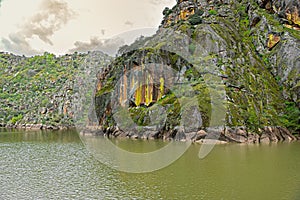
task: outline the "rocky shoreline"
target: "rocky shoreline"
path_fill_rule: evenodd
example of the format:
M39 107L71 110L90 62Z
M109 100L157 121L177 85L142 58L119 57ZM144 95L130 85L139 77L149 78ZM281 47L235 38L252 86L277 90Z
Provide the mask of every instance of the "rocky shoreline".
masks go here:
M265 127L264 129L260 129L260 134L255 133L247 131L247 129L243 127L235 128L226 127L224 128L209 128L206 130L201 130L197 132L184 133L181 129L175 129L171 131L166 133L162 133L158 131L150 131L152 130L141 132L136 131L129 132L125 132L119 129L118 127L114 128L111 127L104 130L98 127L88 127L79 132L83 136L89 135L98 136L105 136L115 138L125 138L137 140L139 139L144 140L153 140L157 139L183 141L181 142L191 141L195 143L202 143L206 141L213 140L217 140L217 144L234 143L245 143L249 144L254 143L254 144L263 143L291 142L300 140L299 136L292 135L286 128L278 127Z
M1 124L0 122L0 128L16 129L31 130L65 130L74 129L75 127L76 126L64 125L60 125L56 126L52 125L34 124L29 124L15 125Z
M205 130L200 130L196 132L192 132L186 133L178 128L177 128L166 133L163 133L159 131L147 130L143 132L136 131L126 132L122 131L117 127L110 127L104 130L98 126L87 126L80 131L80 135L85 136L104 136L112 138L124 138L136 140L173 140L185 142L190 141L194 143L203 143L209 141L215 141L217 140L216 144L239 143L252 144L267 143L290 142L296 141L300 140L300 136L291 134L286 128L278 127L266 127L263 129L259 129L260 133L259 134L247 131L246 127L229 128L231 127L213 128L209 128ZM76 129L76 126L65 125L53 126L49 125L37 124L9 125L4 124L0 124L0 128L16 129L29 130L51 130L55 131L64 130Z

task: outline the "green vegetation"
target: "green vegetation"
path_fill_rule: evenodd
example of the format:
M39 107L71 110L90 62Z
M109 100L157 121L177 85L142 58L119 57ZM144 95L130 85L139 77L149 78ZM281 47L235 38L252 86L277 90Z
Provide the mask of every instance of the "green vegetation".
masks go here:
M300 111L299 107L297 107L296 103L292 102L286 102L286 107L285 112L281 119L283 124L285 124L285 125L288 129L292 131L292 133L299 133L300 129Z
M167 7L163 10L163 15L166 16L170 15L172 12L172 10Z
M194 15L190 16L188 21L189 21L190 24L193 25L201 24L202 23L202 19L201 15L202 16L204 12L203 10L197 10Z
M12 118L10 122L10 123L15 124L21 120L23 119L23 115L21 114L19 114L19 115Z
M218 13L216 10L212 9L213 10L209 10L209 14L212 15L217 15Z

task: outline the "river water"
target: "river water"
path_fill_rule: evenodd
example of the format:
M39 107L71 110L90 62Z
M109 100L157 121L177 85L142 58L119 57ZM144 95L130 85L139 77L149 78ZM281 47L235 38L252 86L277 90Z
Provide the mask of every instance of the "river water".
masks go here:
M217 145L207 157L201 160L197 157L200 145L192 145L181 158L166 168L155 172L143 174L132 174L116 171L106 166L96 159L88 152L75 131L53 132L39 132L9 131L1 128L0 133L0 199L182 199L211 199L226 200L240 199L271 200L282 199L295 200L300 199L300 142L259 145L241 145L235 144ZM117 142L120 147L137 152L146 148L160 147L164 145L162 141L141 141L121 140Z

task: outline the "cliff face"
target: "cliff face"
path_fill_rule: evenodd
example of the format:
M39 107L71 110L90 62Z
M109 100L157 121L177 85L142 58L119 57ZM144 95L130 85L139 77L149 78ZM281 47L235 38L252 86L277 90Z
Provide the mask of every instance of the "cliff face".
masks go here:
M139 137L146 137L147 130L153 128L153 118L157 118L165 113L165 120L158 120L156 124L160 124L160 129L151 133L153 137L174 137L180 134L188 134L213 125L231 127L235 130L239 127L248 134L252 132L262 134L267 130L265 127L277 126L286 127L293 133L299 133L300 84L299 79L300 63L299 52L300 44L299 19L300 1L284 0L278 1L264 0L241 1L219 0L179 0L172 9L166 8L163 12L165 16L157 33L152 37L139 39L132 46L120 48L118 57L106 68L104 73L98 75L95 103L98 120L103 129L114 130L115 134L123 133L129 135L140 133ZM196 98L198 114L185 103L191 96ZM219 112L221 123L214 124L210 122L215 118L216 108ZM188 123L196 125L191 127L183 122L185 117L189 118ZM213 94L217 94L220 100L216 102ZM214 80L213 88L208 80ZM223 105L218 107L218 103Z

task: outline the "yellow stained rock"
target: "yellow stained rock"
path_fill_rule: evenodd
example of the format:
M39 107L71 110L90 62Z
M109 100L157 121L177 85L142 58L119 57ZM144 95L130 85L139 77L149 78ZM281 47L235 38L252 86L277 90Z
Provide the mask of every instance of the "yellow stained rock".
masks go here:
M187 20L189 16L193 15L194 13L195 15L195 10L193 9L189 9L191 10L185 9L187 10L181 10L180 13L180 17L178 17L182 20Z
M298 14L298 10L296 7L295 10L291 13L286 13L287 20L288 20L294 24L295 24L300 26L300 18Z
M293 27L293 26L288 24L284 24L285 27L292 29Z
M281 38L279 38L281 37L273 34L269 34L268 39L269 37L268 44L267 45L269 49L272 49L275 45L279 43Z

